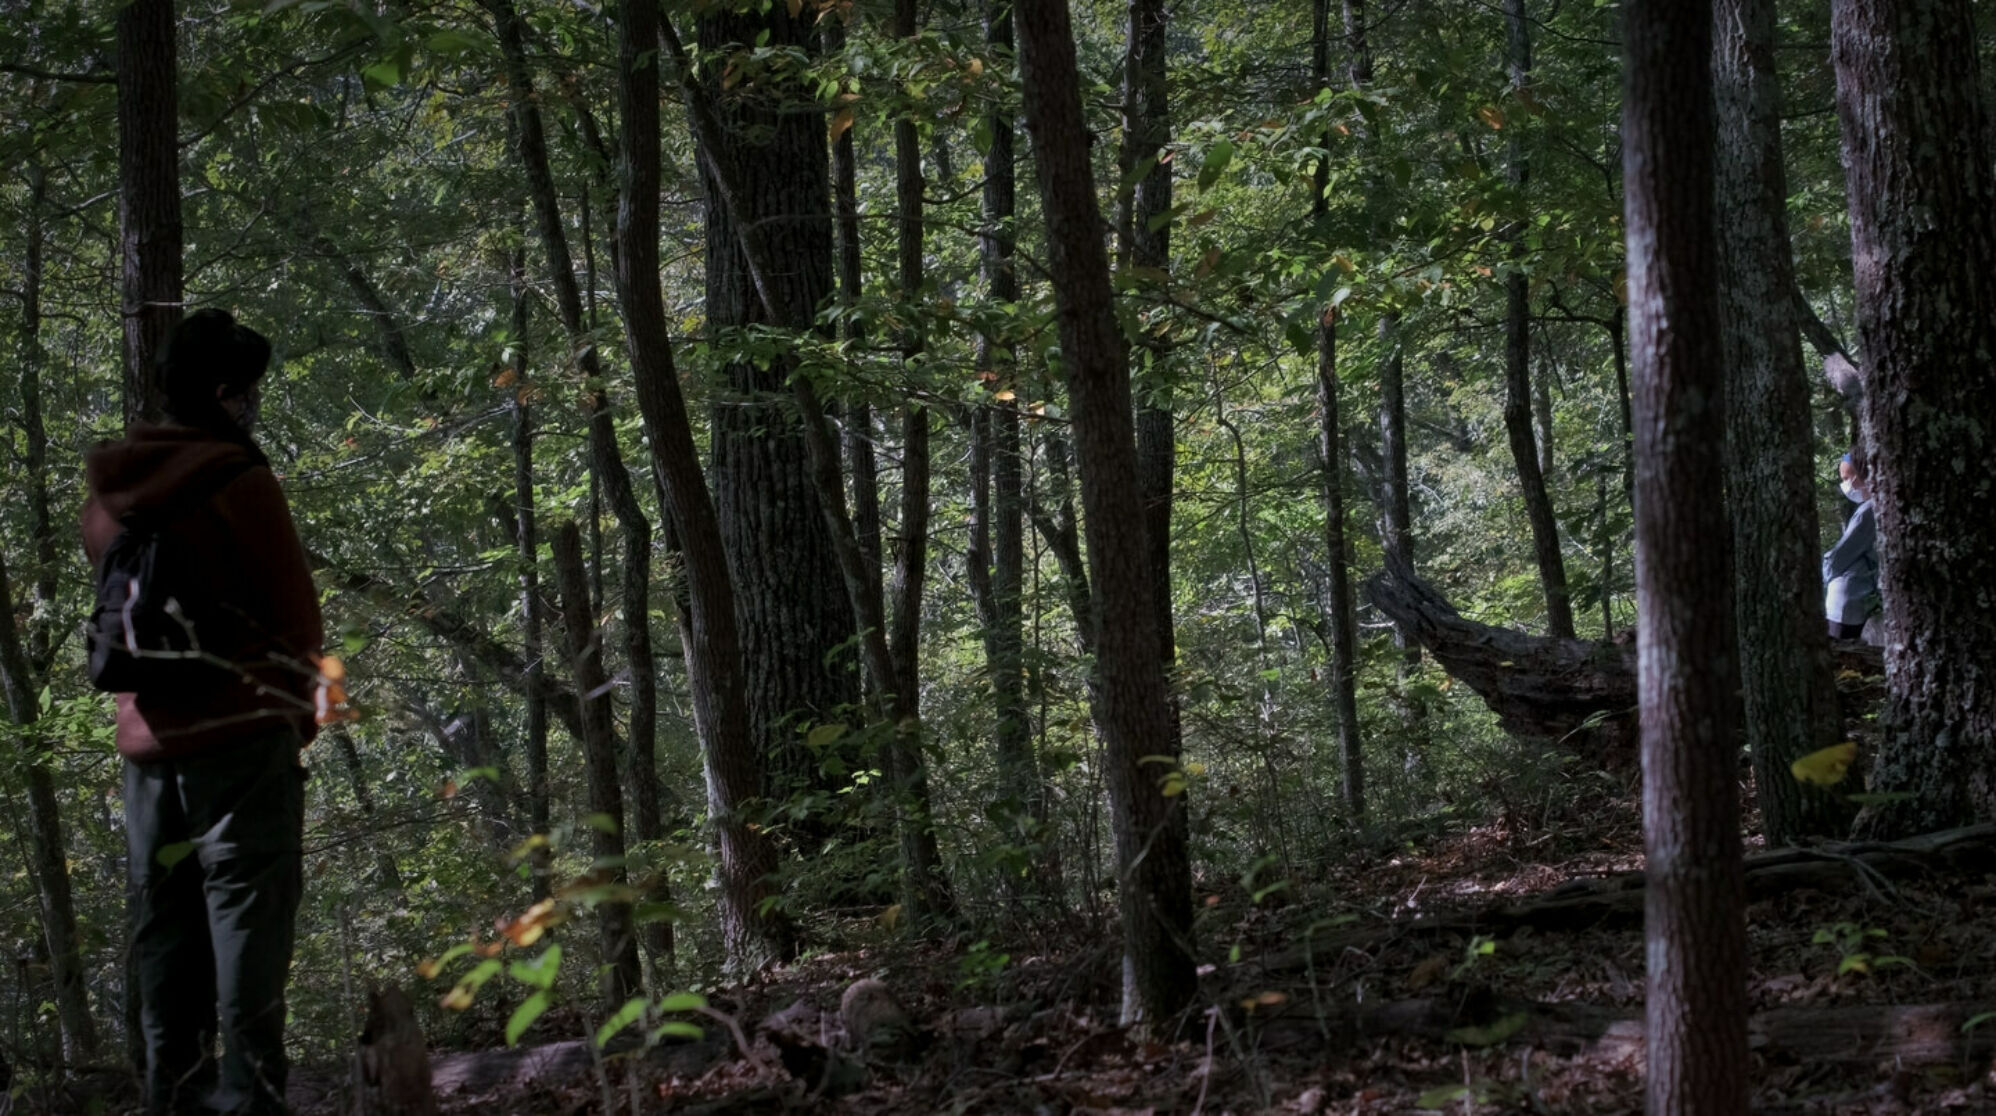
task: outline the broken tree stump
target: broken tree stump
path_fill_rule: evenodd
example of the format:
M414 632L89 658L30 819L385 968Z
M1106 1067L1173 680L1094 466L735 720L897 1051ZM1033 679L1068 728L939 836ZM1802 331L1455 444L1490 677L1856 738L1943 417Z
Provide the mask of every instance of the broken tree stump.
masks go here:
M434 1116L436 1108L426 1041L408 996L396 987L370 989L365 1027L361 1035L357 1058L360 1081L358 1113L368 1116Z

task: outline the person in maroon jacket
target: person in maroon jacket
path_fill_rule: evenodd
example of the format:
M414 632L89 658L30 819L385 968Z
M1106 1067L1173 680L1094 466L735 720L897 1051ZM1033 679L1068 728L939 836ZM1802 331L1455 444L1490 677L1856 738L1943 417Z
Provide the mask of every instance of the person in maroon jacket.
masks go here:
M314 734L315 665L323 637L318 598L284 495L250 433L271 351L268 341L218 309L192 313L172 333L156 365L168 422L133 426L123 440L100 445L87 455L83 538L93 566L120 531L120 519L200 486L213 492L177 510L165 526L194 580L175 588L193 602L201 648L222 660L204 681L163 692L117 694L117 748L124 757L124 798L133 907L131 965L140 999L148 1113L282 1113L288 1065L284 1052L285 990L302 887L303 769L299 752ZM218 1033L223 1046L219 1062L210 1055Z

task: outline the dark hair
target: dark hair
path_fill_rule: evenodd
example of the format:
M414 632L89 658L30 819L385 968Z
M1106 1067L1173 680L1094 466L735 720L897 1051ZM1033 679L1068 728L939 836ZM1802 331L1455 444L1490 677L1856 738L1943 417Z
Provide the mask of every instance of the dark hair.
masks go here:
M226 311L211 308L195 311L175 326L159 353L155 372L167 413L177 421L192 426L221 428L232 425L217 398L238 395L248 391L267 371L271 354L270 342L261 334L240 324Z
M1851 451L1845 455L1845 460L1849 461L1853 468L1854 478L1857 483L1868 483L1870 479L1871 467L1871 460L1862 442L1853 445Z

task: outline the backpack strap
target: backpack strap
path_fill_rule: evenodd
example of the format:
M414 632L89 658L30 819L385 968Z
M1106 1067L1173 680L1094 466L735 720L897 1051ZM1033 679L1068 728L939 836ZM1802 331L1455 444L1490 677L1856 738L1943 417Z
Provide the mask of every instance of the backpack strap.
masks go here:
M118 521L125 530L144 530L155 529L180 518L206 502L240 476L260 463L252 458L246 457L225 464L185 486L161 503L126 512Z

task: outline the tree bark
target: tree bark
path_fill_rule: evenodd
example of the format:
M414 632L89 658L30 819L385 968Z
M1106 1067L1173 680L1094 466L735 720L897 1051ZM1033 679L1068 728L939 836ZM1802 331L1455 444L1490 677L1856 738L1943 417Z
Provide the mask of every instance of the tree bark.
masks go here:
M685 571L688 607L681 620L689 687L703 748L709 812L719 845L720 906L723 941L732 968L751 971L795 955L794 926L774 904L768 876L778 867L775 846L747 813L763 786L763 755L750 731L733 584L673 359L658 267L659 130L657 61L660 24L655 6L638 3L627 8L619 25L620 149L624 178L617 228L617 273L628 347L656 474L668 498Z
M1066 0L1023 0L1015 6L1025 116L1036 143L1036 164L1047 228L1047 249L1081 477L1094 610L1097 618L1095 699L1102 731L1116 845L1124 945L1124 1017L1161 1029L1191 1000L1194 986L1189 867L1183 794L1166 794L1179 757L1168 753L1156 762L1158 742L1172 740L1168 690L1161 662L1135 445L1125 342L1115 316L1107 259L1101 248L1102 220L1094 197L1070 16Z
M1810 398L1790 292L1795 281L1786 220L1773 0L1717 0L1714 6L1714 81L1719 126L1716 174L1724 364L1732 377L1727 388L1727 501L1736 542L1735 589L1745 723L1766 839L1771 846L1846 832L1851 813L1838 793L1793 778L1790 763L1843 738L1821 604Z
M1169 284L1173 167L1161 158L1170 135L1166 8L1163 0L1128 0L1122 144L1119 161L1125 179L1142 171L1119 206L1121 248L1140 283L1151 284L1163 295ZM1169 679L1176 666L1170 563L1171 524L1175 467L1175 426L1171 405L1170 344L1162 336L1146 330L1131 373L1141 384L1135 422L1139 483L1143 504L1160 658ZM1175 695L1171 701L1174 732L1179 719Z
M116 16L117 110L119 137L119 206L122 268L123 390L125 423L158 421L163 403L154 374L155 357L183 312L182 233L178 158L177 43L173 0L136 0L121 7Z
M1344 471L1336 342L1337 310L1327 305L1319 312L1316 355L1320 489L1323 504L1326 565L1329 571L1329 613L1331 661L1329 694L1337 723L1344 807L1353 820L1366 817L1365 770L1356 702L1356 610L1350 575L1349 546L1345 538ZM1330 0L1316 0L1313 42L1313 76L1319 89L1330 88ZM1350 65L1353 81L1370 80L1370 58L1364 47L1362 0L1344 0L1344 19L1353 59ZM1313 225L1321 225L1328 213L1329 161L1320 159L1315 177L1311 212Z
M548 754L548 704L542 663L544 612L537 566L538 536L533 474L534 430L530 388L527 381L529 306L524 247L511 256L509 280L512 300L513 372L514 521L520 580L523 627L522 661L525 678L526 725L525 752L530 833L545 836L551 823ZM530 854L531 888L536 901L547 897L551 887L549 855L544 847L536 847Z
M976 339L975 363L993 394L1012 390L1015 398L981 404L973 414L973 447L982 459L985 476L974 488L973 559L982 588L980 609L993 702L993 743L999 772L1000 823L1030 843L1043 840L1048 819L1048 793L1033 752L1032 727L1027 705L1023 614L1025 494L1016 358L1010 338L981 330ZM985 118L991 142L985 154L979 272L991 301L1002 306L1016 303L1020 293L1015 267L1016 166L1014 109L997 101ZM993 58L1009 68L1014 54L1011 9L1008 0L984 0L982 10L986 41ZM1060 894L1060 865L1050 846L1026 879L1041 894Z
M1712 14L1710 0L1634 0L1624 9L1625 83L1623 126L1631 348L1635 382L1638 649L1647 899L1647 1094L1650 1113L1688 1116L1745 1113L1748 1088L1746 949L1736 768L1737 642L1731 607L1730 529L1721 503L1725 418L1713 194Z
M598 868L606 883L621 884L629 878L623 864L626 851L624 809L611 730L612 714L602 659L601 634L591 615L580 533L571 520L557 527L552 552L560 586L568 652L583 710L585 766L591 814L592 853L599 864L615 864L615 868ZM643 987L631 903L626 899L607 899L597 904L603 971L600 996L606 1011L614 1011Z
M1547 629L1550 636L1570 638L1575 635L1570 599L1557 525L1533 430L1530 336L1531 320L1524 231L1527 221L1523 198L1529 179L1529 164L1518 129L1520 123L1514 120L1507 144L1508 179L1517 195L1518 214L1507 231L1510 262L1506 276L1505 425L1532 531L1535 557L1547 605ZM1510 81L1514 95L1524 97L1529 91L1532 65L1530 31L1523 0L1505 0Z
M810 723L836 721L861 700L859 677L840 650L859 630L811 457L807 423L790 404L796 359L787 355L759 366L744 360L728 364L724 396L712 409L714 496L738 594L753 734L770 759L770 792L829 787L798 731ZM832 214L825 117L793 107L813 99L797 78L753 73L723 92L716 66L700 88L722 140L710 154L726 161L740 189L729 203L709 159L704 160L707 323L718 341L738 329L765 325L807 332L818 309L833 292ZM747 43L812 52L815 11L795 16L781 3L758 9L709 8L697 21L701 49L721 50ZM744 244L756 236L783 265L766 277L774 287L774 305L761 299ZM843 482L834 459L832 470L843 518Z
M8 714L20 736L16 760L23 774L27 792L29 860L39 903L43 936L47 947L64 1061L72 1066L88 1061L97 1051L97 1032L89 1010L66 848L52 773L35 750L39 747L37 689L13 624L14 600L4 561L0 555L0 619L0 673Z
M1969 5L1965 0L1838 0L1833 6L1833 49L1847 178L1865 391L1860 410L1873 465L1869 486L1878 517L1889 695L1872 789L1917 796L1861 815L1858 827L1869 836L1916 832L1966 820L1996 818L1996 678L1989 649L1996 644L1996 491L1988 464L1996 452L1996 393L1990 390L1990 360L1996 352L1996 292L1985 270L1996 249L1996 192Z
M920 621L927 564L931 511L930 414L917 399L903 406L901 512L898 543L890 586L889 644L894 674L886 685L893 695L898 824L905 875L904 904L912 915L930 919L948 914L953 905L944 881L930 806L920 715ZM918 129L910 113L904 111L895 121L898 286L904 305L918 306L924 284L923 173ZM903 375L912 383L923 347L919 327L911 322L901 340ZM911 41L918 33L916 0L895 0L893 33Z
M58 537L50 507L48 440L42 396L45 351L41 335L45 229L42 212L46 202L46 172L35 163L26 172L29 188L28 215L22 273L21 307L19 424L23 435L22 464L26 471L28 528L33 564L27 580L32 589L31 616L54 617L62 567ZM26 653L28 669L37 677L45 677L52 667L58 644L52 620L46 619L28 624Z
M495 16L513 102L518 155L527 180L559 315L583 375L592 473L618 521L624 542L622 632L632 689L628 765L634 800L633 830L641 842L663 838L655 765L656 670L649 628L651 526L644 513L619 446L598 349L574 270L527 57L524 29L511 0L485 0ZM652 923L647 944L655 955L670 951L660 923ZM594 573L600 581L604 564L597 546ZM578 694L587 703L587 691Z
M666 52L681 61L682 85L687 96L704 171L717 206L710 206L710 236L715 207L729 211L744 274L762 316L800 330L809 326L813 304L800 301L809 291L778 270L773 260L785 258L783 242L770 240L768 220L750 218L757 207L708 88L685 78L684 51L668 22L659 27ZM796 375L790 383L817 508L845 591L845 599L857 619L857 638L866 670L885 685L897 677L877 565L868 565L848 514L839 469L839 448L830 431L825 408L809 375ZM893 726L888 765L904 808L899 814L904 858L904 895L913 916L940 918L950 914L954 906L934 848L925 771L921 760L918 694L889 693L889 709L875 718Z

